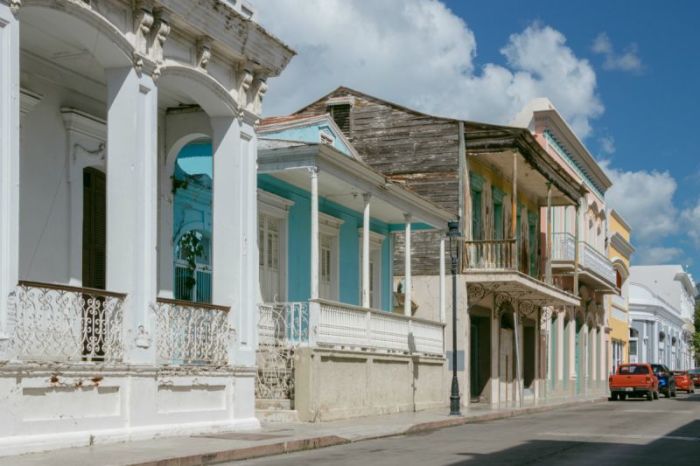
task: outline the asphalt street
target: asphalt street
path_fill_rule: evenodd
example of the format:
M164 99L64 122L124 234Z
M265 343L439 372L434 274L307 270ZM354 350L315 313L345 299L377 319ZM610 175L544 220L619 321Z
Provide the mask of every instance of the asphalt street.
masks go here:
M496 421L464 425L421 434L374 440L304 452L228 464L252 466L273 465L361 465L365 466L414 465L473 465L496 464L519 465L631 465L640 466L654 464L679 466L684 465L700 466L700 393L695 395L679 394L676 399L662 399L651 402L640 400L617 401L566 409Z

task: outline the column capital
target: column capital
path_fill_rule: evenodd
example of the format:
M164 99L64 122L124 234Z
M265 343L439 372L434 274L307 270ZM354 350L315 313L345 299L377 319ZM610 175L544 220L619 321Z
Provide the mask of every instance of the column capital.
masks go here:
M363 199L365 203L369 203L372 197L372 194L368 192L366 192L362 194Z
M404 218L406 223L410 223L412 220L412 214L410 213L404 213Z
M317 176L319 172L320 171L318 166L312 166L306 168L309 173L313 176Z

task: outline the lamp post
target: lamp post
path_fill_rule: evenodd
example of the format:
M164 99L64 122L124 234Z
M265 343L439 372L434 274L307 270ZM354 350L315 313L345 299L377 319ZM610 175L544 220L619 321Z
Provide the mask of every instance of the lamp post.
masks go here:
M452 358L453 374L451 386L450 405L450 415L461 415L460 408L459 384L457 374L457 279L458 251L458 240L461 235L459 231L459 221L449 221L448 228L449 247L451 259L452 289Z

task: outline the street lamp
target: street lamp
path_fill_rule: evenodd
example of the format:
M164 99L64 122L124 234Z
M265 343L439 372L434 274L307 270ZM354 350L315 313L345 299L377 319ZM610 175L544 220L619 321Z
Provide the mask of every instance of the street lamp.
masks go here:
M461 235L459 231L459 221L449 221L448 226L449 248L451 259L452 289L452 338L453 342L452 358L453 374L451 386L450 405L450 415L461 415L460 408L459 384L457 374L457 277L458 255L459 239Z

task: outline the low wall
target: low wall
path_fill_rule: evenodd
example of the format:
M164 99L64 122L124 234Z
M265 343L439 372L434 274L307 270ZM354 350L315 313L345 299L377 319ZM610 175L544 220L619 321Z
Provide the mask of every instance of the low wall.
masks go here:
M10 365L0 366L0 456L61 448L85 446L93 444L147 439L162 436L182 435L258 428L259 423L255 416L253 400L254 396L255 370L250 368L223 368L208 370L200 368L172 369L127 366L106 368L97 366Z
M299 348L295 355L295 388L294 405L300 420L314 422L382 414L421 410L447 406L449 401L449 387L445 382L446 360L441 357L429 357L316 348Z

